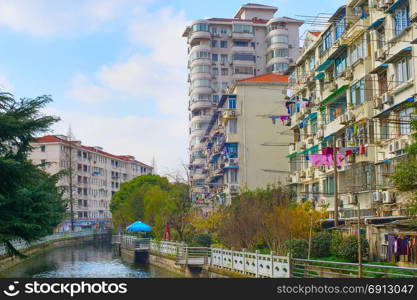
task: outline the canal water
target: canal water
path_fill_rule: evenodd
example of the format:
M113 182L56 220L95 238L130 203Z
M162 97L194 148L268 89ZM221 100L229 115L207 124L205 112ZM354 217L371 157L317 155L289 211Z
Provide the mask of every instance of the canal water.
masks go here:
M178 275L151 265L136 265L122 258L114 251L113 247L107 239L102 241L93 241L80 244L51 249L42 253L29 258L23 262L11 268L0 274L0 277L17 278L72 278L76 277L81 278L160 278L179 277Z

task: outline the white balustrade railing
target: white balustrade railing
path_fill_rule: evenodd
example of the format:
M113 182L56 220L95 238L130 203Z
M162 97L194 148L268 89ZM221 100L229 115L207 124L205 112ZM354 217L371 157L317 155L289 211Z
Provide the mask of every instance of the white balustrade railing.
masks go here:
M238 251L228 250L216 248L211 248L211 266L257 277L284 278L290 277L290 261L288 256L276 256L271 253L271 255L259 254L259 251L254 252Z
M104 233L108 231L94 230L85 230L87 231L67 232L61 232L52 234L33 242L29 244L22 240L15 240L11 242L15 249L19 250L23 250L29 248L33 246L42 244L50 241L54 241L64 239L80 237L93 235L95 234ZM6 253L6 248L2 246L1 248L0 246L0 256L5 255Z
M166 241L158 241L152 240L150 244L150 250L157 253L162 254L174 256L176 256L178 252L178 248L185 247L186 245L182 243Z

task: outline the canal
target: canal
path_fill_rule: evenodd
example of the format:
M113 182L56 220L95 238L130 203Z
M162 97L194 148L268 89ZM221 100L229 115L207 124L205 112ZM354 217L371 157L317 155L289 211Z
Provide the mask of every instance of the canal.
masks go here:
M122 258L116 253L108 240L101 241L92 241L74 245L51 249L29 258L23 262L1 273L0 277L17 278L72 278L76 277L81 278L160 278L179 277L178 275L151 265L136 265Z

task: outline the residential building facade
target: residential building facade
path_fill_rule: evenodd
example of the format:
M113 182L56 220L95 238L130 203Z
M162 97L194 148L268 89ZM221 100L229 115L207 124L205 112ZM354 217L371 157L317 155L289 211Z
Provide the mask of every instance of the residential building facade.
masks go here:
M313 32L308 34L308 40L290 78L292 97L286 102L291 119L290 129L294 132L289 155L291 174L288 179L298 196L298 201L313 201L318 208L326 208L333 220L336 216L344 222L356 217L358 208L368 224L392 221L403 217L404 197L397 193L393 187L390 178L397 163L406 156L405 148L411 141L410 120L415 113L409 104L416 101L416 87L415 72L417 65L416 33L417 2L410 0L348 0L329 20L329 25L322 33Z
M203 214L208 214L222 204L230 205L234 193L246 188L253 190L257 188L264 188L270 185L284 183L289 171L286 157L287 147L291 139L290 135L279 135L288 128L277 118L285 113L284 101L287 94L288 80L287 76L270 73L236 82L229 90L229 93L222 95L207 128L203 140L205 160L201 174L204 178L206 188L203 194L196 199L196 204Z
M63 135L49 135L36 139L31 145L33 149L28 158L36 165L40 165L47 173L54 174L64 170L72 170L72 176L66 175L61 178L58 185L65 187L64 199L70 199L70 190L72 190L73 208L75 223L75 230L80 230L84 228L107 227L111 226L111 213L109 208L112 197L120 188L122 183L144 174L152 174L152 167L136 160L133 156L125 155L116 155L105 152L99 146L91 147L82 145L80 141L72 140ZM71 231L71 220L66 220L59 226L58 231Z
M202 173L205 159L203 144L200 139L204 138L215 108L228 87L237 81L270 72L283 73L299 56L300 51L299 42L299 28L303 22L287 17L273 18L278 8L257 4L246 4L241 7L233 18L214 18L194 21L185 31L183 36L187 38L189 58L188 62L189 76L189 130L190 170L193 201L203 195L206 188L205 183L205 177Z

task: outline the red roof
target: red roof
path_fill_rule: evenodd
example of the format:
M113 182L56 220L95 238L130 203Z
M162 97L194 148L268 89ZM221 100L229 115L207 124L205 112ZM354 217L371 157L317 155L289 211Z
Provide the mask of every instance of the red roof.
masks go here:
M310 33L316 36L319 36L321 33L321 31L309 31Z
M249 20L234 18L211 18L207 20L209 21L216 22L249 22L261 24L265 24L269 21L268 20L260 19L256 18Z
M139 161L135 160L133 156L125 155L116 155L96 149L96 148L88 146L80 145L79 147L85 150L101 154L110 157L126 161L135 162L149 167L151 167ZM33 142L40 143L70 143L66 140L62 139L57 136L53 135L48 135L35 139L35 141ZM71 141L72 145L74 143L80 142L78 141Z
M288 82L288 76L276 74L274 73L269 73L267 74L266 74L249 78L238 81L240 82Z

